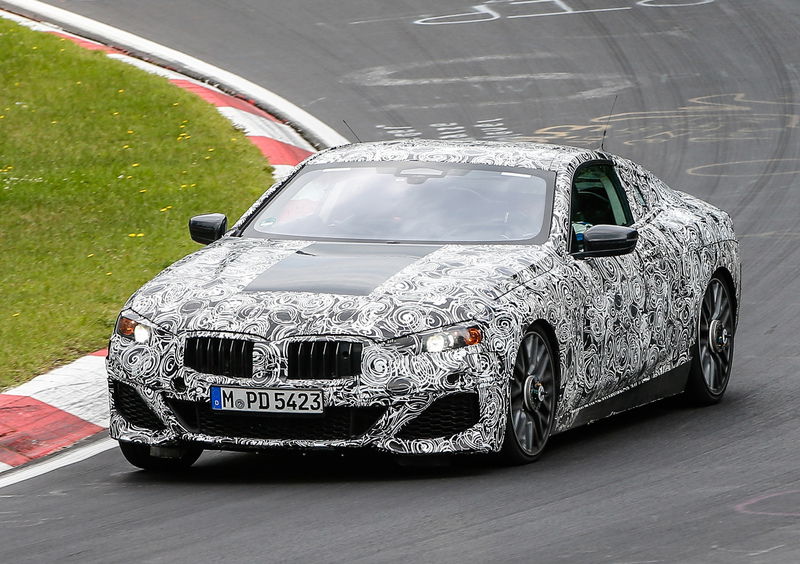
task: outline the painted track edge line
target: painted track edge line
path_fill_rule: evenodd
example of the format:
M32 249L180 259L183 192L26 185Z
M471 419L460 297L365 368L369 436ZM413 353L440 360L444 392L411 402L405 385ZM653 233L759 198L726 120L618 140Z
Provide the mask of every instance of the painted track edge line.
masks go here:
M246 79L186 54L122 30L35 0L0 0L0 6L19 11L26 15L57 24L64 29L127 51L146 60L152 60L162 65L175 68L183 74L205 81L210 81L223 90L227 89L238 95L244 96L274 115L288 122L297 129L315 146L320 149L350 143L348 139L314 116L282 97Z
M86 445L76 447L64 452L36 462L30 466L25 466L18 469L9 471L0 476L0 489L50 472L69 465L80 462L117 446L117 442L110 438L104 438Z

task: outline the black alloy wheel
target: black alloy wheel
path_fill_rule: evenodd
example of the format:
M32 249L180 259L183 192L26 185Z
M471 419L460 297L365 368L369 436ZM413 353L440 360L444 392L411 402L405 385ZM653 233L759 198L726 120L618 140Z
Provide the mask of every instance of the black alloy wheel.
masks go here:
M541 455L551 434L554 423L558 392L557 387L558 378L556 360L547 334L541 328L533 327L524 336L517 354L510 386L510 404L502 453L509 462L516 464L522 464L534 461Z
M187 469L197 460L202 453L203 449L199 447L191 446L185 446L180 449L179 456L169 458L154 456L150 454L150 447L146 445L120 441L119 446L122 453L128 462L137 467L146 470L156 472L175 472Z
M693 349L691 368L686 390L687 395L695 404L708 405L719 402L722 398L729 382L733 358L734 342L734 307L729 286L716 274L709 283L700 306L697 329L697 339Z

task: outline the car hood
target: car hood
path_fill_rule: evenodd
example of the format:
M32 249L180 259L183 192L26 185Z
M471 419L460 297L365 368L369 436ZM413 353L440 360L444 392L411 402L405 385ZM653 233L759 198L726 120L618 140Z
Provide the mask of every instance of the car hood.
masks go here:
M550 269L554 261L550 245L419 245L262 240L226 237L167 268L133 295L125 306L168 332L205 331L243 333L271 340L303 335L356 335L378 340L429 330L463 321L486 319L491 315L496 298Z

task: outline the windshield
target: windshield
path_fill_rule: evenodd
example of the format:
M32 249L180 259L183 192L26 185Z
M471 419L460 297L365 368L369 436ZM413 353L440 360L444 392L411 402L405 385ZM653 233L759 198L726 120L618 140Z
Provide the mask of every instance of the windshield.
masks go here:
M257 212L244 229L243 236L267 238L358 241L460 243L540 242L548 236L552 201L553 173L546 171L448 163L404 162L383 162L362 164L322 165L307 167L292 179Z

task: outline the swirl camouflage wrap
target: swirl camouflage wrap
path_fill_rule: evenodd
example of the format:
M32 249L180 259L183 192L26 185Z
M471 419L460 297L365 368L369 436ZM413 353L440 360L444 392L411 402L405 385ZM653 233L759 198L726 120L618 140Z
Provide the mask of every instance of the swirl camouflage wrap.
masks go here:
M164 447L189 444L218 449L368 447L399 454L501 451L509 427L511 386L521 344L530 327L538 327L549 339L556 368L552 434L683 390L696 352L703 298L712 279L722 279L730 294L734 324L740 293L739 249L729 215L709 204L669 187L635 163L604 153L543 144L409 140L341 146L308 157L289 177L266 192L224 236L170 266L136 292L125 305L111 340L107 362L111 393L111 435L122 442ZM549 172L551 200L541 241L486 243L423 242L395 243L248 236L244 227L292 181L320 165L414 162ZM619 229L639 234L632 251L593 256L579 252L581 238L593 225L611 223L578 216L578 199L595 188L608 189ZM237 409L235 388L274 402L279 395L318 405L307 414ZM426 345L426 338L454 328L479 330L478 342L436 350ZM382 273L363 285L358 269L365 264ZM216 409L211 396L225 392L231 409Z

